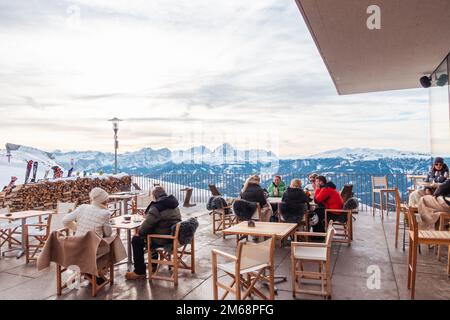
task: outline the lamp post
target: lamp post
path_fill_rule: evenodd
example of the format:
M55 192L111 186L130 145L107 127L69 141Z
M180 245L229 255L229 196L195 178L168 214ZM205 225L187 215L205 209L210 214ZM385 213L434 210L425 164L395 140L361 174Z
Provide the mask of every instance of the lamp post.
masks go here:
M124 120L119 119L116 117L112 118L107 121L111 121L113 125L114 136L114 140L115 158L115 166L114 173L117 174L117 151L119 146L118 139L118 130L119 122Z

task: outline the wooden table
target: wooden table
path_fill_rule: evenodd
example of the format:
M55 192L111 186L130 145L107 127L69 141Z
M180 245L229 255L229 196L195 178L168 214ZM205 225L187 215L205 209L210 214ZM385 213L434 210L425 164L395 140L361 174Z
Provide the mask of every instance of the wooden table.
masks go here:
M125 221L123 216L116 217L111 219L111 227L117 230L117 231L122 230L126 230L127 234L127 253L128 257L127 262L128 271L132 270L131 269L132 263L131 232L132 230L136 230L141 225L144 218L139 215L131 215L131 221Z
M250 236L254 236L269 237L275 235L276 239L282 240L291 234L295 231L298 225L294 223L263 222L255 221L255 227L249 227L247 220L222 231L226 235L236 235L238 240L241 235Z
M0 219L3 220L7 220L10 222L14 221L21 220L22 234L22 241L19 253L17 254L17 258L19 258L24 254L25 250L25 243L26 241L25 236L25 232L24 232L26 221L28 218L37 217L53 213L53 211L31 210L26 210L24 211L13 212L12 211L11 216L6 216L6 214L0 214ZM7 252L13 250L17 250L17 248L7 250L3 252Z

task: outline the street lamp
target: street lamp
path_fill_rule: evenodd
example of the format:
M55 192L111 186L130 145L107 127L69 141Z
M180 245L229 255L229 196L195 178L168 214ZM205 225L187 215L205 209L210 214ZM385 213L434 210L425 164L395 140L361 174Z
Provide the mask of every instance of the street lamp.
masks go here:
M118 126L120 121L124 121L115 117L113 118L108 120L109 121L111 121L113 125L114 136L114 140L115 158L115 168L114 173L117 174L117 151L119 146L118 139Z

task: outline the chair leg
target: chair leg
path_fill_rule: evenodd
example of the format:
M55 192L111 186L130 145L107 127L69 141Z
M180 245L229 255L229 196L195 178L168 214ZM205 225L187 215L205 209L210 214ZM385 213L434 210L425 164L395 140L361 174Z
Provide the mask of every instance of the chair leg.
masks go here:
M218 300L218 287L217 283L218 279L217 274L217 258L215 254L212 254L212 271L213 289L213 298L214 300Z
M293 297L296 297L296 265L296 261L294 257L295 256L291 256L291 264L292 282L292 291Z
M403 218L403 252L405 251L406 239L406 216L404 213Z
M383 221L384 219L383 204L383 195L382 197L383 192L381 190L379 193L379 205L381 213L381 217Z
M56 279L57 291L57 295L60 296L62 295L62 282L61 267L58 263L56 266Z
M415 295L415 285L417 269L417 249L418 248L414 247L412 253L412 265L411 284L411 299L414 299Z
M372 192L372 215L375 216L375 192Z
M111 287L114 283L114 266L112 263L109 269L110 277L110 285Z
M411 271L412 265L412 254L413 246L414 246L413 242L411 238L409 238L409 240L408 263L407 268L408 266L408 282L407 286L409 290L411 287L411 281L412 269Z
M191 261L191 273L194 274L195 274L195 242L193 237L191 244L191 255L190 253Z
M395 248L399 247L398 246L398 242L399 228L400 212L400 208L396 208L396 218L395 235Z
M97 285L96 276L94 275L90 275L91 281L91 288L92 286L91 291L92 297L95 297L97 293Z

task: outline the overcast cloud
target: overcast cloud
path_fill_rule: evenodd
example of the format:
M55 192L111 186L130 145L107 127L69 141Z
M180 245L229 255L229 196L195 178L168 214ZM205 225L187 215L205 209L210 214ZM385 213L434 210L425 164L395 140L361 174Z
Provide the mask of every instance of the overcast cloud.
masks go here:
M0 0L0 144L8 142L28 145L47 150L95 150L110 151L112 136L111 124L105 120L114 117L125 119L120 125L121 152L130 151L144 147L177 149L203 144L211 148L228 141L240 148L255 147L270 149L281 156L313 154L340 147L392 148L416 151L430 151L429 140L427 90L417 90L338 96L294 0L222 1L200 0L145 0L14 1Z

